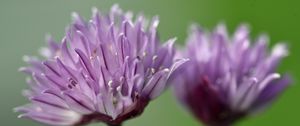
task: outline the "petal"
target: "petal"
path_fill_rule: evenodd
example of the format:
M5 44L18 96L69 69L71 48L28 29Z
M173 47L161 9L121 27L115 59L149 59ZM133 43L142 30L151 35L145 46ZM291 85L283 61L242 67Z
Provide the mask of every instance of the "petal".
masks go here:
M163 90L165 89L167 77L170 71L169 69L164 69L160 71L153 75L153 76L148 82L142 91L142 96L146 97L147 98L153 99L160 95Z
M80 113L84 114L88 114L93 113L94 110L95 112L95 106L94 108L93 102L90 98L85 95L78 92L70 91L67 91L63 92L64 97L67 103L71 109Z
M264 89L259 95L255 102L253 106L255 107L252 107L258 109L263 107L274 100L278 95L279 95L289 86L292 81L290 76L288 75L284 75L281 79L277 80L274 82L273 82L266 87Z

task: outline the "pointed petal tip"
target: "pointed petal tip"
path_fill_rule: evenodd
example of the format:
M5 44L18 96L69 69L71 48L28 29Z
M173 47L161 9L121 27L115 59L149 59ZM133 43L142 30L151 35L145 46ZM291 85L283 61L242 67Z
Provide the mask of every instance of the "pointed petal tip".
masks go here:
M251 78L251 80L254 84L258 83L258 79L256 77L252 77L254 78Z
M190 58L184 58L180 60L186 61L184 62L190 61Z
M270 41L268 34L266 33L261 33L257 39L258 44L263 45L268 45L269 43L269 39Z
M225 22L226 21L222 21L218 23L216 27L217 30L227 30L227 26Z
M199 24L195 23L192 23L189 28L188 31L188 33L201 32L203 32L202 28Z
M250 30L250 26L246 23L243 23L238 26L236 31L239 32L246 33L244 34L249 34Z
M177 41L178 38L176 37L174 37L168 40L173 44L176 40Z
M95 14L99 14L97 13L99 12L97 7L93 6L91 10L95 17Z
M247 30L251 27L250 26L248 23L241 23L238 27L238 29L242 29Z
M27 116L24 114L20 114L22 115L18 115L17 118L23 118Z
M131 20L127 19L125 19L122 23L126 28L126 25L130 27L134 27L134 25ZM110 24L113 25L113 24L114 23Z
M152 20L151 26L156 29L158 26L160 22L159 20L159 16L154 16Z
M281 78L281 75L279 73L275 73L271 75L274 76L272 77L276 79Z
M20 112L20 107L16 107L11 110L15 113Z
M167 39L167 43L166 41L163 46L167 47L172 49L173 48L176 41L177 41L177 37L174 37L172 38L168 40Z
M22 58L24 62L29 62L30 60L30 56L26 55L25 54Z
M116 3L112 5L111 10L116 10L120 9L119 5L120 4Z
M74 20L78 20L80 18L78 13L77 12L73 12L72 11L71 16L73 19Z
M29 107L28 109L29 104L21 106L19 106L12 109L13 112L17 113L22 112L23 113L27 113L29 111Z
M270 74L266 77L265 77L264 81L263 79L258 88L260 89L258 90L261 90L265 88L271 81L279 79L281 76L279 73L274 73Z
M52 53L50 49L46 47L41 47L38 51L40 55L45 56L43 57L50 58L52 54Z
M27 67L20 67L18 70L18 72L25 72L27 69Z
M179 65L181 65L186 62L190 61L190 58L182 58L180 59L176 59L175 62L176 63Z
M288 44L283 43L279 43L275 45L272 51L272 53L274 56L283 57L290 55L289 54L289 52L287 48L288 48L287 45Z
M165 68L163 71L167 73L171 71L170 70L169 68Z

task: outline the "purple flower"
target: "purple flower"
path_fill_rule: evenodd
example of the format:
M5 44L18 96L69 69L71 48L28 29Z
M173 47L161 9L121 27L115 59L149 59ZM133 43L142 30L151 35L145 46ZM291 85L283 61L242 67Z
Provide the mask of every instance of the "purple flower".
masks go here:
M187 41L187 48L183 51L182 56L190 59L190 61L184 65L180 71L179 76L176 78L175 93L180 101L192 112L195 117L207 125L212 126L219 126L230 125L239 119L247 115L255 112L264 108L278 96L287 86L290 82L289 76L285 75L281 77L279 73L276 72L276 68L281 59L288 54L285 44L282 43L276 44L271 53L268 53L267 48L268 40L266 36L262 36L252 45L249 38L249 30L244 24L237 29L232 38L229 38L226 29L224 25L219 25L213 33L207 33L203 31L197 26L192 26L190 35Z
M174 60L174 55L175 51L173 47L174 39L168 40L164 45L160 45L160 41L156 29L159 22L157 17L154 17L147 27L147 22L142 15L138 15L134 21L132 20L133 14L129 12L123 13L117 6L113 6L109 15L102 15L94 8L92 19L88 22L84 21L78 14L73 14L74 21L71 26L67 29L66 34L61 43L56 43L50 37L48 40L49 48L43 48L41 51L46 60L42 60L32 57L25 57L25 61L31 65L20 69L20 70L32 76L27 81L31 90L25 90L24 94L32 103L15 109L22 114L18 117L24 117L32 119L36 121L50 125L83 125L92 122L103 122L109 125L121 125L123 121L140 115L149 102L160 95L166 87L166 82L176 68L187 60Z

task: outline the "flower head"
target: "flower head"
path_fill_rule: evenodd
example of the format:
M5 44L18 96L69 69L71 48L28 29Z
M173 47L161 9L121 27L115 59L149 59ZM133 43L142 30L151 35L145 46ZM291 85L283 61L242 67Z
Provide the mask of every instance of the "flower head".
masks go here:
M289 77L285 75L282 77L276 72L276 68L281 59L287 55L286 45L282 43L276 44L271 53L268 53L267 48L267 44L268 40L266 36L260 36L255 43L251 44L249 37L249 30L244 24L237 29L232 38L228 37L226 29L224 25L219 25L213 33L207 33L202 31L199 27L194 25L192 27L190 35L187 41L188 44L186 50L183 51L182 56L190 59L190 61L183 66L176 80L175 92L180 101L200 120L204 122L207 125L217 126L221 125L229 125L239 119L257 110L260 110L270 103L271 101L285 89L290 82Z
M184 60L174 60L174 51L173 47L174 39L168 40L164 45L160 45L160 41L156 29L159 22L157 17L153 18L148 27L147 22L142 15L137 16L133 22L133 14L129 12L123 13L117 6L113 6L110 13L106 15L101 14L94 8L92 18L88 23L75 13L73 15L74 21L71 26L67 29L66 34L59 44L49 37L48 42L49 46L41 50L42 55L46 57L45 61L36 58L26 56L25 59L31 66L22 68L20 70L33 76L27 80L31 90L25 90L23 94L30 99L31 104L17 108L16 111L23 113L19 116L29 118L50 125L82 125L94 121L104 122L109 125L120 125L123 121L137 116L141 114L149 101L159 96L166 87L166 82L176 68L186 61Z

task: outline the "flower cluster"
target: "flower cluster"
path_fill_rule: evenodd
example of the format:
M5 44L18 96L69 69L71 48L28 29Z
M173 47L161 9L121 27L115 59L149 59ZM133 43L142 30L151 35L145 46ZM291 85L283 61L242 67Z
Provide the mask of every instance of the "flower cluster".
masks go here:
M232 38L228 37L227 31L224 25L220 24L213 33L206 33L198 26L194 25L192 26L190 35L187 41L187 47L182 53L182 57L187 57L191 60L183 66L178 77L177 76L175 87L175 92L178 98L196 117L207 125L214 126L219 126L230 125L239 119L251 113L264 108L285 89L290 82L289 76L285 75L282 77L276 72L276 68L281 59L288 54L285 44L280 43L275 46L270 54L268 53L267 48L268 41L267 36L263 35L259 37L257 41L251 45L249 37L249 31L246 25L242 25L237 29Z
M117 5L112 7L111 12L107 15L100 14L97 9L93 9L93 14L92 19L88 22L84 21L77 13L73 14L74 21L71 26L67 29L66 34L59 44L49 37L48 42L49 46L41 50L42 55L46 57L46 60L42 60L32 57L25 57L25 61L31 65L20 69L20 70L33 76L27 81L31 89L24 91L24 95L29 98L32 103L28 105L16 108L16 111L24 113L18 117L26 117L44 123L52 125L81 125L86 124L92 121L98 121L103 122L109 125L120 125L123 121L137 116L141 114L149 101L159 96L166 87L166 82L176 68L187 60L174 60L174 55L175 51L173 47L174 39L168 40L164 45L160 45L160 41L156 29L159 23L158 18L154 16L148 28L146 24L147 20L141 15L136 17L136 21L132 19L133 15L129 12L122 12Z

